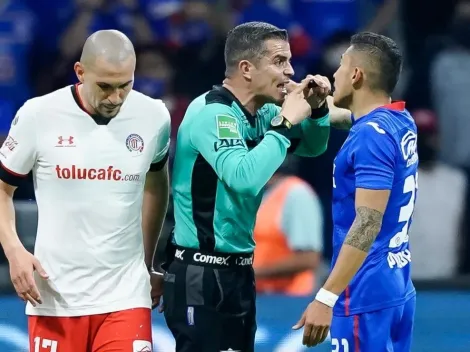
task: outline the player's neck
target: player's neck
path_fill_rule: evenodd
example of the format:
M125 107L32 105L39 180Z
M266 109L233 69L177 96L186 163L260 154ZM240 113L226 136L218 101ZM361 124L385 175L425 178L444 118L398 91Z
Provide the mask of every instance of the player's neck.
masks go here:
M372 111L380 107L391 103L391 98L383 93L376 93L369 91L361 93L362 92L356 92L351 105L350 110L356 120L368 114Z
M77 87L77 91L80 101L83 106L82 108L83 108L91 115L97 114L96 113L94 109L87 101L83 92L83 84L78 84Z
M222 86L231 92L240 102L250 114L255 115L257 110L262 106L257 105L256 97L248 88L244 87L237 82L236 79L227 78L223 81Z

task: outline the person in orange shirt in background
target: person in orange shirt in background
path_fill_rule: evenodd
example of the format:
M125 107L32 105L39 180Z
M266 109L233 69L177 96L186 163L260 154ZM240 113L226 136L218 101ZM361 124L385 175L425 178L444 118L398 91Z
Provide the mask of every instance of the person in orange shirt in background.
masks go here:
M291 158L287 159L278 171L270 180L257 216L254 232L254 237L256 244L254 256L254 267L256 278L257 293L277 293L295 296L305 296L313 294L315 287L315 273L321 261L321 255L323 248L323 214L320 200L310 185L294 175L296 160Z

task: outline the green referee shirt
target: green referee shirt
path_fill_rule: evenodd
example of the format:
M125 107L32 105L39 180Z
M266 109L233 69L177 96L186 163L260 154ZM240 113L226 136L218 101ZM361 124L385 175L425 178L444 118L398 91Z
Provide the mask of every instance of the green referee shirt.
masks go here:
M287 153L292 152L297 155L312 157L322 154L326 150L329 137L330 125L328 115L318 119L309 118L289 130L288 138L270 129L270 120L280 113L280 108L273 104L266 104L253 116L249 113L230 91L220 86L216 86L210 91L194 99L189 106L179 128L172 177L172 188L174 204L175 227L173 240L177 245L212 252L239 253L253 252L254 246L253 233L257 212L261 202L265 185L285 159Z

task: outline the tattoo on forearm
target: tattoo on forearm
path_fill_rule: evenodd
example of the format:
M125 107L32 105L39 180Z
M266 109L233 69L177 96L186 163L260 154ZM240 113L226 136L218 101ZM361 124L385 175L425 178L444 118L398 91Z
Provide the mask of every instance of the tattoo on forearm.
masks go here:
M367 253L372 245L381 228L383 216L383 213L376 210L365 207L358 207L356 210L356 217L345 239L344 243L356 248Z

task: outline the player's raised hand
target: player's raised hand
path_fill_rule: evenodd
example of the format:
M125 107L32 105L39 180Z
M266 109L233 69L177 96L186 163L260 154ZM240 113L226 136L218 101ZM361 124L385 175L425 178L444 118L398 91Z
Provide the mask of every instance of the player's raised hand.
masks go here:
M35 257L23 247L16 250L8 256L11 280L18 295L22 300L30 302L35 307L38 303L42 305L42 300L33 275L34 270L36 270L42 279L48 279L48 276L37 258Z
M311 108L304 95L304 90L307 89L309 81L304 80L290 91L286 97L282 106L281 113L292 125L296 125L311 115Z
M291 329L297 330L304 327L303 340L302 342L304 346L311 347L316 346L324 341L328 335L332 319L332 308L315 300L310 303L300 319Z

